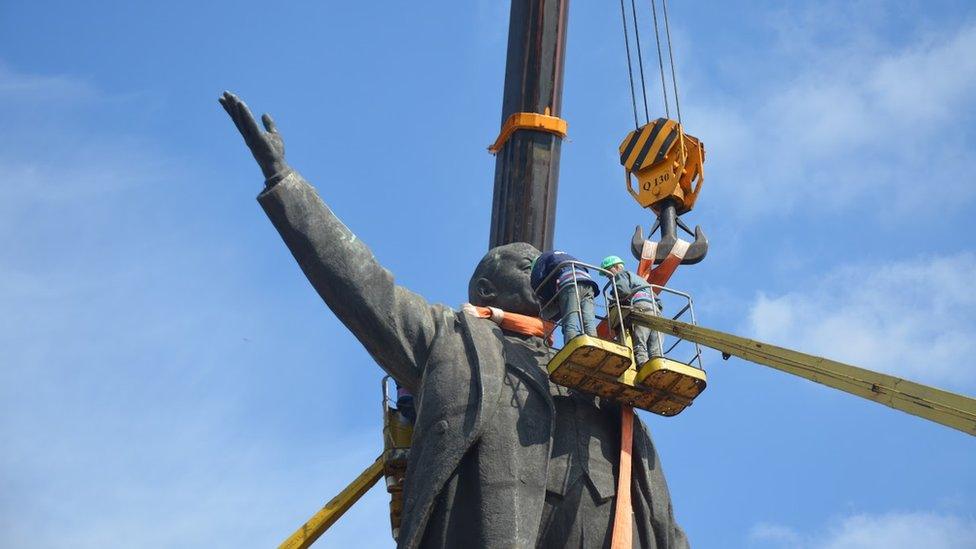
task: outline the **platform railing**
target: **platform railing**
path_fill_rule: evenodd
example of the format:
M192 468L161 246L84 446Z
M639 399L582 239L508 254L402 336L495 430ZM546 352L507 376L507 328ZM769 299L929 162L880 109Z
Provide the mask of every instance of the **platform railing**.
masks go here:
M698 343L675 335L655 331L659 340L664 356L696 368L703 370L702 355L702 348ZM672 301L677 303L678 311L669 318L697 326L697 320L694 309L693 299L690 294L661 285L651 284L651 288L657 296L673 296ZM689 359L675 358L677 354L687 349L693 353ZM659 306L658 316L665 316L663 308ZM637 321L633 317L632 322Z
M562 327L571 314L562 311L558 305L560 294L565 291L573 291L576 299L576 316L579 323L581 333L585 333L583 320L582 303L579 292L580 279L577 267L613 278L613 273L605 269L580 261L569 260L559 263L544 280L532 289L538 294L541 289L554 282L566 267L571 267L572 277L571 285L567 285L562 288L557 288L552 297L544 303L540 303L540 315L543 319L552 321L552 325L545 335L545 339L550 342L554 341L553 335L556 329ZM600 293L600 300L594 297L594 311L597 322L605 320L609 323L614 319L618 329L611 330L612 335L610 340L622 345L626 345L625 333L623 323L623 309L615 287L611 285L612 299L608 295L607 290ZM615 308L615 316L609 313ZM569 342L563 341L564 345Z

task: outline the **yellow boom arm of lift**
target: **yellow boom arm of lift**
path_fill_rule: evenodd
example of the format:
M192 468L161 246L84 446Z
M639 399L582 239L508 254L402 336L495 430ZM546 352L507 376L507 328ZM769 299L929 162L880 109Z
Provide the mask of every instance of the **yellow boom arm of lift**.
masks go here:
M343 490L280 545L278 549L305 549L309 547L378 481L383 476L384 459L381 455L376 461Z
M629 319L661 332L673 334L678 337L763 365L819 383L976 436L976 399L854 366L682 322L632 311Z

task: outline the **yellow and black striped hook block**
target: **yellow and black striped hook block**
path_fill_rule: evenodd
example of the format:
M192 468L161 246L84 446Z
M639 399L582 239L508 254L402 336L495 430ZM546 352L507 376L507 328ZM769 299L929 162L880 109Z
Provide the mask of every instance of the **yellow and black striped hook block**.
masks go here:
M704 145L695 137L685 134L681 125L675 120L659 118L628 133L619 146L620 161L624 168L628 191L641 206L659 212L660 207L667 199L674 199L678 216L693 208L703 181ZM637 181L636 190L630 177L632 173Z

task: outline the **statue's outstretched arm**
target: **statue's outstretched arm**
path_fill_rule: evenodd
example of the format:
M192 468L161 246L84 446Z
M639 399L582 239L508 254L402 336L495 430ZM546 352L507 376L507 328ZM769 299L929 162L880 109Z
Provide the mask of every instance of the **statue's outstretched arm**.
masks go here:
M378 363L408 389L416 391L435 331L435 315L453 315L449 308L431 305L420 296L395 284L392 274L378 263L369 249L337 218L311 185L285 163L283 142L268 114L262 117L266 131L261 131L246 105L233 94L225 93L220 101L237 126L266 177L267 186L258 199L314 288L342 322L354 333Z

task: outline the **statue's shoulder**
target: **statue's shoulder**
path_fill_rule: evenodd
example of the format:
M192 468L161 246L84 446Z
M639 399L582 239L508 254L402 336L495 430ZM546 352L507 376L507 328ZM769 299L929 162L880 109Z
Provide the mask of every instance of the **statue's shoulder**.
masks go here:
M466 313L462 310L456 310L452 309L451 311L454 315L455 321L458 325L464 325L479 330L484 330L496 332L499 339L502 337L502 332L495 322L488 318L483 318Z
M467 333L473 341L477 347L487 346L494 348L501 349L503 345L504 336L501 330L496 323L487 318L483 318L464 313L462 310L456 310L443 306L447 310L443 313L445 320L450 319L456 331L460 333Z

